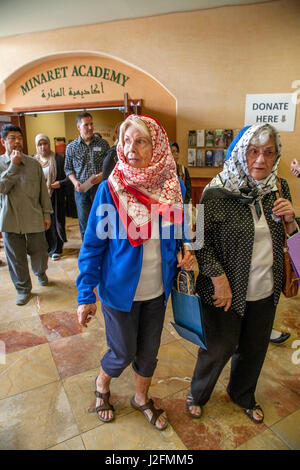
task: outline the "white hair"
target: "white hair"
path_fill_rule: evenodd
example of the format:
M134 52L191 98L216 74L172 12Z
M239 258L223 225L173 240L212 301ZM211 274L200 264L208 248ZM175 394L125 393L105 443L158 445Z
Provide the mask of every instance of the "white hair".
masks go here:
M270 138L274 137L275 143L276 145L276 136L275 129L269 125L267 124L264 126L260 127L250 140L249 144L257 146L261 146L266 144Z

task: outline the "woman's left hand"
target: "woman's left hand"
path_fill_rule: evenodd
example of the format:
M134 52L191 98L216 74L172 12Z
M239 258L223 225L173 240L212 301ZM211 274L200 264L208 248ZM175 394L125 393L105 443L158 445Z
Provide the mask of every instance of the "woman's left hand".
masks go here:
M192 251L188 250L185 250L183 258L181 251L177 254L177 258L178 262L177 267L179 267L185 270L190 271L188 270L193 270L195 262L195 258Z
M283 216L286 223L294 222L295 214L293 207L291 203L288 199L280 198L275 200L274 205L272 210L275 215L278 216Z

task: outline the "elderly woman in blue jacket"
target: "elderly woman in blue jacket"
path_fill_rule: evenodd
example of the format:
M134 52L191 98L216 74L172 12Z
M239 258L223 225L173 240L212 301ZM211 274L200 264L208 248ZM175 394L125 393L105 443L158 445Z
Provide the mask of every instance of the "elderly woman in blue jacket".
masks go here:
M128 365L132 364L136 378L136 392L131 401L132 407L142 412L148 421L159 430L164 430L168 423L165 411L155 408L153 402L147 395L157 362L157 356L164 319L166 303L172 287L177 268L192 269L194 258L187 245L183 258L179 250L181 234L185 243L189 241L184 235L183 199L184 195L184 186L177 176L175 163L171 153L166 132L156 120L148 116L130 115L121 126L119 142L117 148L118 162L110 176L99 188L92 208L83 244L79 256L79 266L80 274L77 280L78 296L78 318L81 325L86 326L96 311L94 289L97 285L105 321L108 350L102 358L100 372L95 381L96 411L101 422L111 422L114 418L114 409L110 402L110 383L112 378L118 377Z

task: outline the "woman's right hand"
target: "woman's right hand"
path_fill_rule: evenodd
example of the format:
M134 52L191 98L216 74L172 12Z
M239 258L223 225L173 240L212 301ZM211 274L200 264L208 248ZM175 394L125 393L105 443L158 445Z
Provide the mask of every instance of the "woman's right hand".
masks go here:
M224 311L228 311L231 305L232 301L232 293L227 276L224 273L223 275L215 277L211 277L214 287L214 295L211 297L214 299L214 303L215 307L224 307Z
M87 323L91 320L91 316L95 315L97 309L96 304L81 304L83 305L79 305L77 309L77 313L78 321L80 325L87 328Z
M294 159L291 164L291 171L296 177L300 177L300 163L296 160L298 159Z

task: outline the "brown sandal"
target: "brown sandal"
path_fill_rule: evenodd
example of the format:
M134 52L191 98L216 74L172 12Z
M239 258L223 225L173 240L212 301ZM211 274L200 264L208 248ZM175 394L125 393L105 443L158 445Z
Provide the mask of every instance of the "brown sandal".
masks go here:
M157 426L156 425L157 420L159 417L164 411L164 410L155 408L153 400L151 399L145 404L141 406L138 405L135 401L133 396L130 402L132 407L137 410L141 411L144 415L149 423L154 426L157 430L161 431L165 429L168 425L168 422L161 428ZM146 410L150 410L152 412L152 416L150 420L149 416L145 412Z
M99 414L99 411L109 411L109 410L114 412L114 408L109 402L110 395L110 391L103 393L97 391L97 381L98 377L96 377L95 382L95 394L96 398L99 398L103 400L103 404L93 409L93 412L96 412L98 417L101 421L106 423L110 422L114 420L114 413L112 417L113 418L106 419L102 418Z

